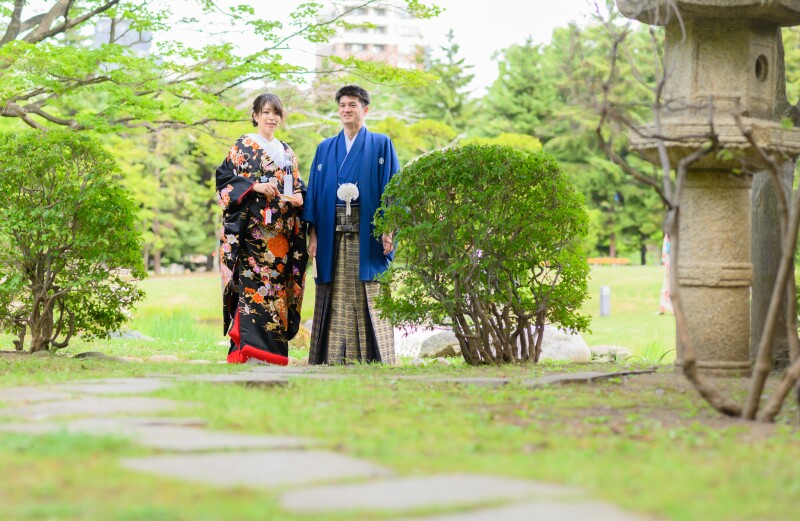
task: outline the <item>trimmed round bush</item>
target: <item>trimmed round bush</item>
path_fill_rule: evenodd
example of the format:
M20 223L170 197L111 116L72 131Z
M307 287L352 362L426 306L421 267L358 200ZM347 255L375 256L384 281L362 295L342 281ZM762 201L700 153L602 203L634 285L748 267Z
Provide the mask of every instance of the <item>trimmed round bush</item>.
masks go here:
M553 158L543 153L528 153L502 146L470 145L431 152L403 168L386 187L383 206L376 215L376 233L395 232L399 257L381 279L391 287L377 302L383 315L399 326L450 325L459 340L465 361L472 365L538 361L545 323L574 331L586 330L589 319L579 311L587 295L588 265L578 243L587 232L588 218L582 199Z
M0 242L3 246L0 255L0 329L17 335L17 350L29 344L32 352L66 347L74 334L81 333L85 339L105 336L127 320L131 305L144 296L135 283L145 276L141 252L141 237L135 226L136 209L130 197L120 185L115 161L96 141L81 133L67 130L14 132L0 136Z

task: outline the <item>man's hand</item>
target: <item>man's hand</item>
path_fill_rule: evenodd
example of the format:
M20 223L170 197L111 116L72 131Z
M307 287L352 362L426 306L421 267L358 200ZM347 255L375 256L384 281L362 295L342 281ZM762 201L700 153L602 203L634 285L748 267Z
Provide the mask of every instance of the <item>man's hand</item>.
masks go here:
M307 247L308 253L310 257L315 257L317 249L317 237L315 232L316 231L312 229L309 235L309 239Z
M384 255L388 255L390 253L394 250L393 238L393 234L392 233L388 234L383 234L382 237L383 251Z

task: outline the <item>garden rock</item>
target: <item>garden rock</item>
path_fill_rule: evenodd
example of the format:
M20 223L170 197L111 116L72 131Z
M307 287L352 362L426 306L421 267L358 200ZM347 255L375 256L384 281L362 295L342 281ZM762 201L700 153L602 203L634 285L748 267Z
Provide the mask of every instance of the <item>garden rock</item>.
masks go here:
M423 358L454 357L461 356L461 349L457 338L454 332L450 330L441 331L427 338L421 343L419 356Z
M559 360L577 362L591 362L591 351L583 338L577 333L569 333L561 330L554 326L547 325L544 329L544 334L541 347L543 349L539 360Z
M618 360L624 360L632 355L631 351L626 347L613 345L600 345L596 346L591 346L590 349L593 356L598 357L603 357Z
M137 331L126 330L121 332L120 331L116 331L109 333L110 338L138 339L148 341L153 341L154 338L145 335Z
M408 364L414 367L424 367L426 364L426 362L420 358L413 358Z
M432 361L440 365L448 366L451 365L449 361L446 358L442 357L437 357Z
M446 329L438 328L434 329L412 328L394 328L395 353L399 356L416 357L420 357L423 342L428 339L440 333L448 331Z
M96 359L116 361L129 361L124 359L128 357L119 357L111 356L101 352L89 351L91 352L84 352L76 354L71 358L81 359L85 358L90 359Z
M191 360L187 363L191 364L202 365L207 364L211 364L212 362L208 360L200 359L194 359L196 360Z

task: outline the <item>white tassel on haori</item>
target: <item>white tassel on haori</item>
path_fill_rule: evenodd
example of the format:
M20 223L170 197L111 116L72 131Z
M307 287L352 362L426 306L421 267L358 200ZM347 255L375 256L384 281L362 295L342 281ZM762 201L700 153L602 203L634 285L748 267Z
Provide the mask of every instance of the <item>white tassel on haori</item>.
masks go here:
M341 184L337 190L337 197L346 203L346 215L349 216L351 215L351 201L356 200L359 196L359 191L357 185L352 183L345 183Z

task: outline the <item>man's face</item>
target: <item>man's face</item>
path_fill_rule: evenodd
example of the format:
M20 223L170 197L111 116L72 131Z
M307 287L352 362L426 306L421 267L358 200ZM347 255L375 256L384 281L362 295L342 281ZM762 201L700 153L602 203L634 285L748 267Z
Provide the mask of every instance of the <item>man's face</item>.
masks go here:
M358 127L362 126L365 117L368 112L369 108L368 106L363 106L359 98L354 96L341 96L339 101L338 112L343 125L345 126Z

